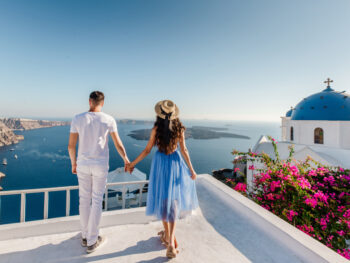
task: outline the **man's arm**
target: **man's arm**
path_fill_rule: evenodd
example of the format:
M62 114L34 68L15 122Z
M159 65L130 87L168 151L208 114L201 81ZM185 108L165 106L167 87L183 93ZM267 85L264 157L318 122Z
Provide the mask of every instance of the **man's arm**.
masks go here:
M78 133L70 133L68 148L68 150L71 162L72 168L72 172L73 174L77 174L76 167L77 169L76 156L76 148L78 137Z
M119 154L124 161L125 167L125 172L126 170L126 165L130 163L129 159L128 158L123 144L119 136L118 132L111 132L110 134L111 136L117 151L118 151Z

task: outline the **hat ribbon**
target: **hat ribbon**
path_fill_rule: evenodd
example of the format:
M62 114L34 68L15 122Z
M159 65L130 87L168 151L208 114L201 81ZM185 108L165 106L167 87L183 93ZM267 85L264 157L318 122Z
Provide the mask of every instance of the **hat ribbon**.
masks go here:
M173 112L167 113L163 110L162 106L160 106L161 112L164 116L165 114L166 119L169 120Z

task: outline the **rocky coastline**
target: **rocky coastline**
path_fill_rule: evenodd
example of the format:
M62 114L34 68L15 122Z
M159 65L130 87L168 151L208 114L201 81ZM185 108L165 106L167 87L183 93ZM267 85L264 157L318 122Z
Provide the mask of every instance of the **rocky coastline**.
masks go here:
M8 145L15 144L24 139L24 136L15 134L14 131L19 130L29 130L42 128L46 128L58 126L66 126L71 123L64 121L55 121L39 120L35 120L15 118L4 118L0 120L0 147Z
M3 118L5 119L0 119L7 127L13 130L29 130L42 128L46 128L58 126L65 126L70 125L70 122L64 121L59 121L39 120L26 119L18 118Z
M0 147L3 146L14 144L19 142L19 141L24 139L22 135L17 135L8 127L1 121L0 122Z

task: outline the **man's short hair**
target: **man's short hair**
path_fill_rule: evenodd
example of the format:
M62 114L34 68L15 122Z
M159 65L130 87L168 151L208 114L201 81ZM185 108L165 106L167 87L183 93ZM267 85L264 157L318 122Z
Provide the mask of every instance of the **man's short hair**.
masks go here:
M90 99L91 99L94 105L98 105L103 101L104 101L105 96L104 96L103 92L99 91L92 91L90 95Z

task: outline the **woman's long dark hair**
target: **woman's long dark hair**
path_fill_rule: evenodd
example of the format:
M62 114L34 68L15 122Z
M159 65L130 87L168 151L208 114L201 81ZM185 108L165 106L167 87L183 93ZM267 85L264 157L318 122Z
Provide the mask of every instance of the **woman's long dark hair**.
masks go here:
M156 141L155 143L158 147L159 151L165 153L165 154L169 154L176 149L176 146L178 142L182 135L182 132L185 131L185 128L179 119L179 118L172 120L163 119L157 116L156 123L155 121L154 127L156 127Z

